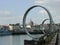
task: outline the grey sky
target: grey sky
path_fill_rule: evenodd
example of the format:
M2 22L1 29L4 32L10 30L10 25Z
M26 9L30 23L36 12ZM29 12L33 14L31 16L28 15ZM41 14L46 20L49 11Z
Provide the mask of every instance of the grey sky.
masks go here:
M50 11L55 23L59 23L60 21L60 0L35 0L35 4L42 5L46 7L46 9L47 7L49 11Z
M10 24L10 23L22 23L23 20L23 16L24 16L25 11L30 7L34 5L41 5L45 7L51 12L51 14L55 23L60 23L60 0L0 0L0 24ZM41 23L41 20L44 20L43 18L45 17L45 18L49 16L46 16L44 15L45 14L45 11L41 9L40 10L36 8L37 9L36 11L34 9L33 12L30 12L30 14L27 14L30 15L29 17L30 17L27 21L29 21L30 20L30 18L35 21L35 23ZM37 14L37 10L38 10L38 12L39 14ZM43 15L39 15L39 14L43 14ZM33 15L33 13L35 14ZM34 11L35 11L35 12ZM44 16L43 16L44 15ZM33 19L32 19L33 18Z

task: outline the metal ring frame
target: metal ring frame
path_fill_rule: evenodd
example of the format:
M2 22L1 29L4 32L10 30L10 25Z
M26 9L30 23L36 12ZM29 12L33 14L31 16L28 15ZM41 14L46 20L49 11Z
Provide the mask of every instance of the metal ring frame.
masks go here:
M53 22L52 17L49 11L44 7L39 5L37 5L30 7L25 13L23 19L23 26L24 30L27 34L29 36L34 39L39 39L41 37L34 37L30 34L26 28L26 20L27 14L30 13L28 12L34 8L39 7L43 8L48 14L49 18L50 22L49 20L50 23L49 30L53 29L52 28L52 20Z
M43 28L44 23L46 23L44 22L50 19L44 19L42 23L42 28ZM44 30L43 33L45 34ZM44 29L42 29L42 30L43 30Z
M45 21L49 20L50 19L45 19L44 21L43 19L42 25L43 25Z

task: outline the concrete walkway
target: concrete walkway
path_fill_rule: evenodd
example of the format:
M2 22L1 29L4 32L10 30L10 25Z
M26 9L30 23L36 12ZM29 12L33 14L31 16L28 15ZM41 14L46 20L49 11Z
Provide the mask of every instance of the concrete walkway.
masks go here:
M59 34L58 45L60 45L60 31Z
M57 33L53 38L52 41L47 45L55 45L56 41Z
M50 45L55 45L56 41L56 39L57 33L55 36L49 44ZM60 33L59 31L58 40L58 45L60 45Z

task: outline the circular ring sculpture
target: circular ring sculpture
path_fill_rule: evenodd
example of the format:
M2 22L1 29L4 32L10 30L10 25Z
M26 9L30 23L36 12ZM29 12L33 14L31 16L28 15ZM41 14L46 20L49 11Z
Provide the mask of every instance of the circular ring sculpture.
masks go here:
M44 9L48 14L49 18L50 22L49 20L50 23L49 30L53 29L52 28L52 20L53 22L52 17L49 11L44 7L39 5L36 5L31 7L25 12L23 19L23 26L24 30L27 34L27 35L36 40L37 39L41 38L39 37L34 37L30 34L26 28L26 18L28 14L33 8L40 7Z
M43 28L45 21L50 20L48 19L44 19L42 23L42 27L41 28L43 29L41 29L45 35L45 32L43 30L45 29Z
M43 19L42 25L43 25L45 21L49 20L50 19L45 19L44 21Z

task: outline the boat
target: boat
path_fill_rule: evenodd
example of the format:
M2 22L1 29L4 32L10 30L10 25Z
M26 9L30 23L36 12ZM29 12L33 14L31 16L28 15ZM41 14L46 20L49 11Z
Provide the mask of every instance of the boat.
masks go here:
M5 29L0 29L0 36L11 35L12 34L9 30Z

